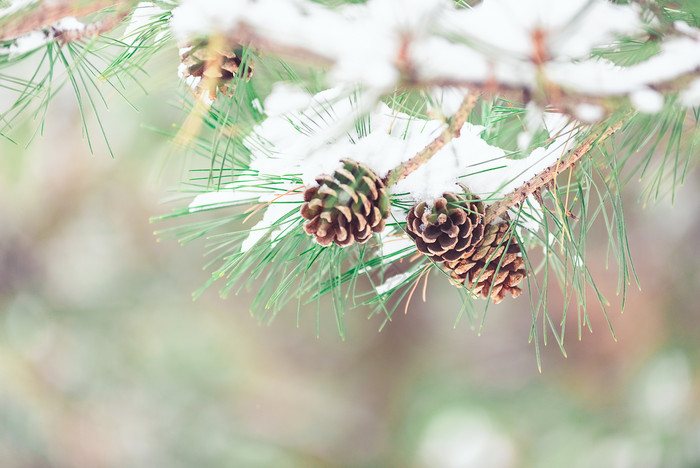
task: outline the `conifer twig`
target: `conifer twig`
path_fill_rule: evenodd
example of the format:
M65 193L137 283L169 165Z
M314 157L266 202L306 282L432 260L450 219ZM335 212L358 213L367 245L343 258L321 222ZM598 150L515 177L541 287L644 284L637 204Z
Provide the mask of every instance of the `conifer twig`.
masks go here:
M72 30L57 31L55 36L58 41L62 44L73 42L103 34L109 32L120 24L125 17L129 15L131 11L128 9L124 9L101 19L93 23L87 24L84 28Z
M134 1L132 0L97 0L89 2L78 2L67 0L62 0L57 2L41 2L38 7L30 12L26 15L12 18L3 25L0 31L0 40L9 40L18 37L35 30L47 27L66 17L83 17L97 12L110 7L115 7L120 13L124 10L128 13ZM98 34L105 31L98 31L94 34Z
M512 207L524 202L526 198L534 193L539 189L548 185L561 173L574 166L584 156L590 152L596 144L600 143L616 133L622 126L626 119L627 115L602 131L593 132L593 134L576 148L569 152L570 156L565 160L558 159L556 163L541 172L525 183L508 194L500 201L489 206L486 211L484 219L484 224L488 224L494 221L498 217L504 214Z
M389 186L393 185L413 172L428 161L442 148L453 139L459 136L462 128L475 105L478 97L478 93L469 92L464 98L457 111L450 119L448 127L434 140L412 158L390 171L385 180L385 184Z

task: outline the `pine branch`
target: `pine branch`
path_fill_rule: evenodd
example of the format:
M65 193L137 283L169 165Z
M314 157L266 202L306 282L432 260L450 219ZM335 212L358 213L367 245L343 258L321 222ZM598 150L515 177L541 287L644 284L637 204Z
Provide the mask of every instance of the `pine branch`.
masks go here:
M427 146L412 158L389 172L385 179L385 184L390 187L406 177L428 161L442 148L453 139L459 137L462 128L475 105L477 100L478 94L470 92L466 95L457 111L451 118L448 127L434 140Z
M55 37L59 43L64 44L71 42L79 41L87 38L97 36L109 32L120 24L124 18L130 14L131 10L128 8L124 8L124 9L87 25L83 29L57 31Z
M35 9L26 15L20 15L9 20L3 26L0 35L0 40L10 40L17 37L38 29L46 28L60 20L66 17L83 17L92 14L110 7L114 7L120 12L124 10L129 11L131 7L135 2L132 0L99 0L88 2L76 2L73 0L59 0L61 1L43 2Z
M604 131L596 131L586 140L580 145L569 153L570 155L565 161L559 160L553 165L544 170L528 181L508 194L500 201L489 206L486 212L484 220L484 224L488 224L494 221L498 217L504 214L512 207L522 204L526 198L554 181L557 176L568 169L573 167L587 154L597 145L613 135L620 129L627 119L627 115L616 122Z

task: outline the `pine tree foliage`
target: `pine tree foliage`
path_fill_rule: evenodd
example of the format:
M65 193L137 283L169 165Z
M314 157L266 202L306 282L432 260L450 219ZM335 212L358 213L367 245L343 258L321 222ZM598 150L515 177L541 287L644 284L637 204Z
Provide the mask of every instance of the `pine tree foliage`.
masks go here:
M532 313L531 339L537 346L553 338L561 348L569 314L574 315L579 335L592 324L588 312L601 309L607 317L607 301L587 266L587 236L597 222L607 230L609 255L619 267L618 295L636 282L625 227L621 190L631 179L645 182L644 203L675 191L698 159L700 104L700 7L696 1L516 0L457 1L435 0L160 1L156 2L6 0L0 4L0 86L16 96L8 109L0 109L0 135L8 139L22 117L35 118L40 133L51 97L63 86L72 86L80 111L95 113L101 132L109 142L99 118L104 83L119 92L131 86L149 87L143 69L150 59L179 47L183 63L171 66L182 77L182 97L188 113L171 136L177 148L198 156L180 190L191 202L155 219L169 224L158 236L186 242L204 241L212 277L198 292L217 284L223 297L247 288L257 292L253 312L262 323L295 306L299 317L315 303L318 323L322 318L321 297L331 296L339 331L344 336L343 316L354 306L370 305L384 326L401 307L407 309L418 288L424 290L429 277L449 282L450 269L419 252L406 230L406 215L417 203L430 208L444 193L468 191L483 201L486 210L478 215L483 226L505 224L508 233L502 240L519 246L527 276L522 280L527 293L514 301L529 302ZM344 159L364 166L387 187L391 210L384 229L362 244L322 246L304 231L300 209L305 189L333 190L332 200L354 197L353 210L365 203L370 185L358 182L350 191L345 175L338 175ZM474 299L476 277L455 288L464 305L455 318L480 329L491 302ZM563 319L555 321L548 308L549 288L557 284L565 295ZM28 76L15 76L13 66L29 61L36 71ZM347 209L323 211L332 225ZM466 208L461 201L442 210L451 214ZM455 227L443 217L440 226L446 233ZM495 279L504 262L494 257ZM84 127L89 145L92 132Z

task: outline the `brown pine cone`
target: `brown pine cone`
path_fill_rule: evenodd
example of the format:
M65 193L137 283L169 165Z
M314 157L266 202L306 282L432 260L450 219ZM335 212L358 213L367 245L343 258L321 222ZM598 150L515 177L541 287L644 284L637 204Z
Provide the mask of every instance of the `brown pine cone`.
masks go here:
M522 289L516 286L527 276L519 244L510 231L508 223L492 224L487 225L483 240L472 254L453 262L445 262L444 265L457 286L466 285L476 296L480 295L484 298L490 297L497 305L509 292L513 298L517 297L522 293Z
M242 65L241 58L243 49L228 46L222 47L214 47L207 39L185 48L181 55L181 59L184 66L181 72L183 78L196 77L201 79L197 85L198 90L203 90L207 85L208 97L213 100L217 98L217 89L223 94L228 95L232 94L231 83L233 79L238 73ZM254 64L253 60L248 60L246 68L246 80L250 80L253 74Z
M316 178L319 187L309 187L304 194L305 203L301 206L301 216L308 220L303 227L308 234L314 236L317 242L323 246L327 246L334 242L341 247L349 246L354 242L363 243L368 241L374 232L381 232L384 228L386 218L390 215L389 200L384 183L371 169L357 162L346 159L342 161L343 167L335 171L333 175L321 175Z
M484 228L482 223L484 212L484 205L477 196L465 193L459 194L448 192L434 202L432 209L427 207L425 202L418 203L409 211L407 218L406 231L414 240L418 250L436 262L453 261L472 254L475 248L483 238Z

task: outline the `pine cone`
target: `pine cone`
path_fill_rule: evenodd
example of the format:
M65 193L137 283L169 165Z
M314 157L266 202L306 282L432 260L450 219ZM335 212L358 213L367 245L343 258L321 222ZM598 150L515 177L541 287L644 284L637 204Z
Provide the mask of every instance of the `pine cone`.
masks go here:
M457 285L466 285L476 296L480 295L484 298L489 298L489 293L494 303L500 303L508 292L513 298L517 297L523 292L517 285L527 276L520 248L515 237L509 230L509 223L493 224L487 225L483 240L472 254L453 262L445 262L444 265Z
M211 45L208 40L204 40L181 50L181 59L183 66L181 72L182 78L196 77L201 79L196 86L200 92L207 85L209 98L213 100L217 97L217 89L223 94L228 95L232 94L231 83L241 67L242 49L228 46L217 48ZM246 70L246 80L250 80L253 74L254 65L253 60L248 60Z
M472 254L475 248L483 238L484 228L482 223L484 212L484 205L477 196L465 193L459 194L448 192L441 197L437 199L431 209L427 207L425 201L416 205L408 212L406 230L414 240L419 251L428 256L436 262L453 261Z
M368 241L373 232L381 232L384 228L386 219L389 215L389 200L384 183L371 169L359 163L346 159L342 161L343 167L335 171L333 175L321 175L316 178L319 187L309 187L304 194L305 203L301 206L301 216L308 220L303 227L308 234L314 236L319 244L327 246L333 242L342 247L350 245L354 242L363 243Z

